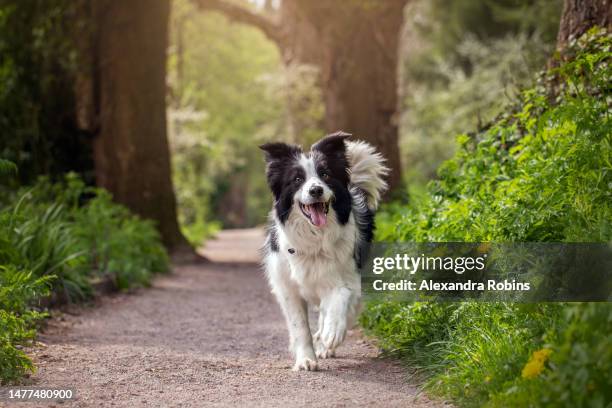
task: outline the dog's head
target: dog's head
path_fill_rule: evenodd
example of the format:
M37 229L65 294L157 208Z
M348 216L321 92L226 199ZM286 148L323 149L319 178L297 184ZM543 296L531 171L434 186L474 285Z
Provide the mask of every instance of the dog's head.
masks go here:
M259 147L266 153L268 183L275 199L275 207L278 218L281 223L285 223L292 211L299 211L314 227L323 228L327 225L329 211L334 211L336 219L340 224L344 224L348 221L351 205L348 187L349 181L349 165L346 155L345 141L350 135L342 132L338 132L327 136L314 144L309 152L303 152L300 147L283 143L268 143Z

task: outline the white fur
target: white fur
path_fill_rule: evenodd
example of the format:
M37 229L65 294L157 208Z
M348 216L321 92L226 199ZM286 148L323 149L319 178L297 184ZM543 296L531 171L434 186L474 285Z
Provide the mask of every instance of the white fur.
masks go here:
M331 190L319 177L317 173L312 159L303 154L299 158L300 165L304 168L306 176L305 181L301 188L296 193L295 199L299 199L304 204L312 204L315 200L309 194L310 189L315 186L319 186L323 188L323 194L322 198L325 202L329 201L333 194Z
M361 283L354 259L354 253L359 235L353 210L346 225L339 224L334 211L330 209L326 225L322 228L314 227L301 212L296 202L309 199L301 194L314 185L324 186L324 197L326 201L331 197L332 192L316 173L311 158L302 155L300 162L306 173L306 180L301 190L295 194L292 211L283 226L273 210L270 214L278 240L279 252L268 251L265 256L266 273L272 290L280 305L287 322L290 340L290 350L295 358L294 370L317 370L317 358L333 357L337 348L345 338L347 329L351 327L359 310L361 293ZM357 186L364 191L371 209L375 209L386 184L382 178L387 171L382 163L384 159L369 145L363 142L347 142L347 153L351 166L351 191ZM319 308L318 327L313 336L309 327L307 303Z
M384 165L385 159L380 153L376 152L375 148L366 142L360 141L346 141L347 157L350 163L351 179L351 183L366 192L368 206L371 210L375 210L378 206L382 193L387 189L387 185L383 177L389 173L389 169Z

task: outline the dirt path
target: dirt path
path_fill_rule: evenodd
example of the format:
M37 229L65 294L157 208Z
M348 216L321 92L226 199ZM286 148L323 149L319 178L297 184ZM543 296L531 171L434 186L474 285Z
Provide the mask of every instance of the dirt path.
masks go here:
M259 230L224 231L202 251L218 263L177 267L174 274L156 279L152 288L129 295L117 295L103 299L93 308L78 308L76 314L66 314L60 319L55 319L40 339L46 345L33 352L39 370L31 379L31 385L50 387L70 387L76 390L77 400L56 406L111 406L134 407L142 406L185 407L216 406L377 406L430 407L443 405L429 400L414 387L406 383L404 370L393 362L376 358L377 350L365 342L356 331L351 332L347 341L338 351L338 359L321 360L319 372L292 372L283 318L268 289L263 274L257 264L257 249L261 243L262 234Z

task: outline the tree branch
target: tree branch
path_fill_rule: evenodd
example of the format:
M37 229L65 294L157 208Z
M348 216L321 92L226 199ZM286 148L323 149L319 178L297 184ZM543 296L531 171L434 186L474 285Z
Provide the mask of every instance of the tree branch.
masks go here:
M270 18L264 15L252 11L246 8L230 2L222 0L191 0L200 10L210 10L220 12L233 21L253 26L261 30L270 40L274 42L281 48L283 44L283 39L281 32L280 25Z

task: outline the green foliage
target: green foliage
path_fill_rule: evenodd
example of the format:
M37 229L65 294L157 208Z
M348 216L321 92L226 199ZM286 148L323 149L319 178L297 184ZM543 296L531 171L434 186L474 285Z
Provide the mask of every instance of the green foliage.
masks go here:
M408 206L393 204L379 220L378 239L394 241L495 241L609 242L612 238L612 125L608 95L611 77L612 35L592 29L565 54L565 62L541 78L538 85L522 93L518 101L486 129L473 136L460 135L456 155L440 167L438 180L430 183L427 192ZM427 374L427 387L453 398L464 406L606 406L612 402L612 341L609 336L612 325L612 307L608 304L537 304L531 305L459 303L449 304L413 304L378 303L369 305L362 318L363 326L380 338L384 348L405 358Z
M401 120L400 137L403 160L406 165L406 179L412 183L424 183L435 177L437 167L454 153L454 146L449 136L464 132L478 131L497 116L511 100L515 99L520 89L532 86L534 74L543 66L554 45L561 7L560 1L537 1L529 0L491 1L473 0L449 2L436 0L416 2L408 7L403 65L403 108Z
M430 198L417 207L405 208L396 213L393 223L381 228L379 237L423 241L604 241L611 236L612 202L610 188L612 178L610 157L612 124L606 99L601 96L611 75L608 46L609 37L605 35L593 38L588 44L597 49L587 49L556 71L566 80L558 100L551 104L546 86L541 85L523 92L519 103L502 116L485 131L475 136L462 135L458 137L458 150L454 158L444 163L439 170L440 179L429 184Z
M161 244L159 235L151 220L143 220L130 213L128 209L112 202L110 194L103 190L97 190L95 198L74 214L74 224L72 231L78 241L75 248L86 254L86 261L85 268L94 272L100 276L113 276L119 289L124 289L136 285L148 285L152 273L166 272L168 268L168 259L164 248Z
M76 28L80 24L76 10L79 2L67 0L24 1L20 0L0 0L0 156L14 162L20 169L18 177L22 183L32 183L39 174L58 175L69 170L85 173L92 168L89 139L79 132L74 122L74 76L77 64L77 56L73 42Z
M568 304L562 307L557 306L549 325L541 325L549 328L538 343L552 351L541 373L533 378L508 378L506 383L502 384L502 392L492 390L489 405L496 407L530 405L576 407L608 407L612 399L612 340L609 334L612 329L612 307L606 303ZM527 358L538 346L533 344L521 353L523 365Z
M100 277L110 276L119 288L147 285L152 273L167 271L168 259L157 231L152 222L143 220L130 213L125 207L112 202L109 194L104 190L88 188L76 174L67 174L61 182L51 183L48 178L40 178L34 186L23 188L6 196L0 204L0 382L14 381L34 367L20 348L31 343L35 336L35 322L45 315L36 310L35 305L41 298L50 294L70 302L87 298L93 293L92 283Z
M459 46L466 37L472 37L480 41L501 39L511 33L524 33L528 35L538 32L543 36L542 40L549 44L555 41L563 2L556 0L466 0L449 2L445 0L430 0L425 9L426 18L418 20L418 28L433 46L433 58L439 55L451 55L455 61L461 61L462 57L458 51Z
M30 309L30 303L34 300L49 293L49 283L53 278L49 276L37 278L30 272L18 269L15 265L1 265L0 270L0 383L17 380L28 371L34 371L32 363L20 348L31 344L35 336L34 324L45 315Z
M10 174L16 174L17 172L17 166L12 162L8 160L2 159L0 159L0 176Z
M30 271L37 276L56 275L57 279L54 284L69 300L83 299L91 294L91 278L109 276L115 279L119 289L134 285L146 285L152 273L167 271L167 256L152 221L143 220L132 214L124 207L111 201L110 194L104 190L86 187L82 180L74 174L68 174L61 183L52 183L44 176L32 187L22 188L14 195L15 199L0 212L0 230L4 239L0 252L0 262L18 265ZM81 206L81 198L89 196L87 203Z
M3 384L7 382L17 380L28 372L34 371L34 366L27 356L19 347L30 344L35 336L35 330L29 327L23 319L15 315L0 309L0 383Z

